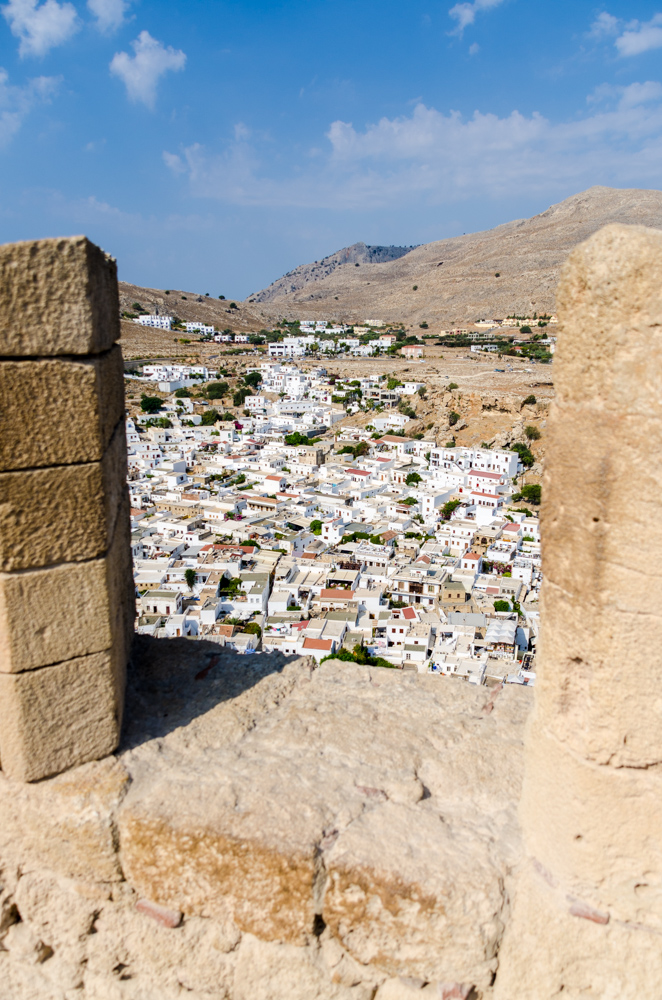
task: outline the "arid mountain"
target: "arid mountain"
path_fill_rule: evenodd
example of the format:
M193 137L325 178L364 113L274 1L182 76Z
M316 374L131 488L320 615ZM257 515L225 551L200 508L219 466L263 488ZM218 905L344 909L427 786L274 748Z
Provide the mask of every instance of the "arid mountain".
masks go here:
M247 296L251 303L269 302L302 290L312 283L317 282L329 276L341 265L377 264L398 260L416 247L384 246L368 246L362 242L358 242L312 264L299 266L260 292Z
M248 299L245 304L275 318L325 318L358 322L371 318L403 322L413 327L426 320L432 329L517 313L552 311L560 268L572 249L598 229L610 223L638 224L662 229L662 192L656 190L616 189L595 186L560 203L532 218L511 222L487 231L426 244L415 248L384 248L404 251L395 259L357 259L359 243L315 264L302 266Z

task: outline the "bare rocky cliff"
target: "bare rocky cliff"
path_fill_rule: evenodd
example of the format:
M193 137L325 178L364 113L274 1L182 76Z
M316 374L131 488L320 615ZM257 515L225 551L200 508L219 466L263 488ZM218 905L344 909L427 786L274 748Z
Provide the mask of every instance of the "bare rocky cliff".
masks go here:
M363 264L379 264L398 260L416 247L386 246L368 246L361 241L311 264L301 265L289 272L260 292L252 294L247 297L250 303L270 302L305 289L310 285L328 277L343 265L352 265L357 268Z
M662 192L654 190L622 190L595 186L560 203L532 218L510 222L491 230L422 245L391 261L353 260L351 247L315 264L299 268L247 300L274 317L342 319L359 322L371 317L414 325L427 321L432 328L518 313L553 311L560 269L572 249L602 227L611 223L639 224L662 229Z

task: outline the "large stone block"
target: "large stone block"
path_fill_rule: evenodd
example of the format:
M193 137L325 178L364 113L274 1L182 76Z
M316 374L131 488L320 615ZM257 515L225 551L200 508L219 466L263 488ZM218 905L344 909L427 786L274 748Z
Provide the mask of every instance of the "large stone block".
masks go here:
M119 337L119 305L116 262L83 235L69 238L49 239L3 245L0 249L0 356L16 357L95 354L108 350Z
M120 734L122 707L119 695L123 689L125 664L111 651L79 658L55 665L18 674L0 674L0 762L3 771L8 777L24 781L33 781L61 772L72 766L100 758L112 752L117 746Z
M478 848L480 836L461 836L455 816L448 814L441 823L437 811L420 802L413 817L411 806L389 802L377 810L367 811L342 833L323 857L328 877L324 898L323 916L333 935L362 966L375 962L390 975L411 976L426 980L469 982L483 988L489 985L497 964L496 957L503 926L503 883L494 877L491 857Z
M662 684L662 661L650 652L662 639L656 587L657 566L662 560L662 536L655 530L662 486L658 457L662 444L662 291L662 232L636 227L608 226L574 250L566 265L556 299L563 325L555 361L556 398L548 423L542 516L544 569L546 581L545 610L541 625L538 701L549 728L578 753L602 763L640 767L661 762L660 718L650 694Z
M15 571L91 559L104 554L113 536L121 505L126 498L126 442L124 426L121 422L116 428L102 461L80 465L0 473L0 571Z
M639 769L599 765L576 756L547 732L538 712L532 719L520 813L527 849L564 891L619 920L647 927L658 934L662 931L662 778L656 769ZM662 718L662 700L653 693L659 712Z
M495 1000L607 1000L652 1000L659 996L662 979L662 952L659 935L636 925L612 920L605 924L599 915L569 899L564 893L556 890L530 864L519 874L512 910L499 955L499 967L491 996Z
M135 606L127 510L122 509L109 551L99 559L16 573L0 573L0 672L13 673L30 670L108 649L113 645L120 659L127 659L134 626Z
M40 467L100 461L124 412L123 366L120 346L116 346L100 356L82 360L47 359L41 360L0 361L0 472Z
M52 778L32 784L19 784L0 772L0 849L4 865L13 865L24 870L47 869L67 878L76 879L88 884L116 882L122 879L114 833L113 814L127 789L129 777L124 767L112 756L102 760L89 763Z

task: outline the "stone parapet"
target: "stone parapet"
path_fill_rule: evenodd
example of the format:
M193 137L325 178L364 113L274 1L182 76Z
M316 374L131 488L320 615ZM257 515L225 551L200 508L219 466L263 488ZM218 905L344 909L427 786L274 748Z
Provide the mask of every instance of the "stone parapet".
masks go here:
M0 394L3 403L0 412L0 763L6 775L23 780L38 779L111 752L119 740L123 703L124 676L133 629L133 586L131 566L122 357L116 341L119 333L116 265L100 250L83 237L0 246Z
M10 923L0 934L0 974L17 983L24 975L37 996L50 976L60 985L77 983L81 1000L122 994L122 975L130 985L129 997L249 1000L372 1000L402 1000L428 982L434 999L486 995L498 966L499 943L508 917L513 870L522 852L515 814L523 770L522 733L531 693L515 686L494 692L426 676L335 661L287 660L278 654L242 659L207 642L138 638L132 658L124 739L117 755L30 786L16 786L0 777L0 870L30 872L6 890L7 907L15 905L30 933ZM39 940L55 954L39 964ZM23 933L33 942L31 955L21 951ZM66 928L80 926L74 949Z

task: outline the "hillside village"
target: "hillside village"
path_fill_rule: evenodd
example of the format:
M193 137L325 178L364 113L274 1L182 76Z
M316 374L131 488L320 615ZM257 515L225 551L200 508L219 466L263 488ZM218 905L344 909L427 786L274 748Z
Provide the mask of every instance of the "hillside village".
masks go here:
M406 437L412 401L426 399L424 380L401 381L377 373L351 379L335 379L320 362L302 369L291 362L311 349L305 334L274 342L246 368L234 393L223 379L225 370L213 371L205 365L148 364L126 377L128 389L141 391L141 407L126 419L134 570L139 612L136 629L143 634L209 639L245 655L267 651L341 658L362 663L462 678L474 684L533 683L541 572L537 508L541 487L517 485L531 455L524 446L466 448L450 439L442 445L424 431ZM363 426L342 423L349 414L363 415ZM235 412L223 411L223 399L231 395Z

